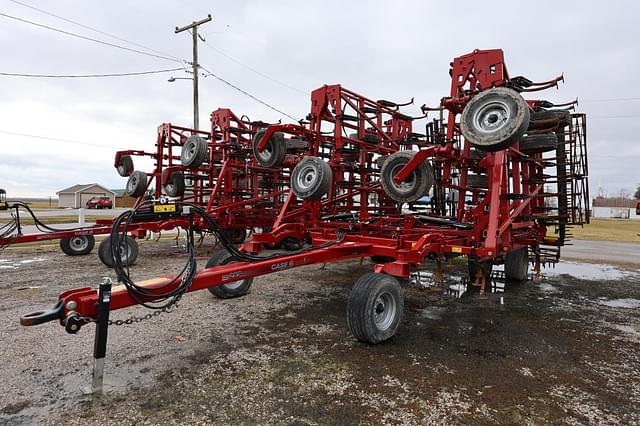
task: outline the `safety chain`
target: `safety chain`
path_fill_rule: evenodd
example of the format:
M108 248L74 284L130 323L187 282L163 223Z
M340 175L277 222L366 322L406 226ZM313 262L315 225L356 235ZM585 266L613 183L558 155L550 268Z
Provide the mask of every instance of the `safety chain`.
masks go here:
M117 320L109 320L108 323L109 326L114 325L120 326L121 325L129 325L151 319L163 313L171 313L174 309L178 308L178 303L173 304L153 312L150 312L143 316L132 316L124 320L119 319ZM78 319L87 323L92 322L97 323L97 319L90 317L79 316Z

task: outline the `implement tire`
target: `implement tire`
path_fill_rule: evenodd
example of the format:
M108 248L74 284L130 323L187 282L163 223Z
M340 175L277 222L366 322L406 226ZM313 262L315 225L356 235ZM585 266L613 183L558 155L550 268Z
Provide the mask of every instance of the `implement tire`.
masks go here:
M461 116L460 123L461 131L465 139L481 150L492 152L508 148L519 140L528 128L530 120L530 114L528 104L520 94L514 90L502 87L497 87L482 92L473 97L465 107Z
M400 325L403 315L404 308L402 291L399 282L394 277L379 273L369 273L362 276L354 285L349 296L347 312L348 327L355 338L362 342L370 344L376 344L389 339L394 336Z
M307 156L298 163L293 170L291 176L291 188L295 195L304 200L317 200L329 192L332 181L332 170L328 163L317 157Z
M546 152L556 150L558 146L558 137L553 132L548 134L542 134L525 136L519 143L520 151L525 154L532 154Z
M286 156L286 151L287 147L285 141L284 134L281 132L274 132L262 152L258 150L258 146L262 140L266 132L266 129L262 129L257 132L254 137L252 143L252 147L255 158L259 164L265 167L276 167L282 164Z
M430 163L426 161L419 165L404 182L397 184L392 178L416 155L416 151L399 151L391 155L387 156L381 168L380 179L383 188L386 194L392 199L398 202L407 203L416 201L423 196L427 194L433 185L435 179L433 169Z
M247 278L224 284L219 286L209 287L208 291L215 296L221 299L228 299L243 296L249 292L253 279L254 278ZM225 250L220 250L215 253L212 256L206 264L205 268L211 268L229 263L233 263L236 259L230 253Z
M508 281L526 281L528 278L528 263L529 265L528 250L527 246L506 254L504 267L505 277Z
M95 245L95 239L93 235L83 235L81 236L76 236L68 238L64 238L60 240L59 244L62 251L66 254L70 256L74 256L85 255L91 252Z
M120 246L120 253L123 266L130 266L134 264L139 254L139 247L137 241L126 234ZM109 235L99 244L98 251L98 257L104 265L110 268L114 268L114 261L111 249L111 236Z

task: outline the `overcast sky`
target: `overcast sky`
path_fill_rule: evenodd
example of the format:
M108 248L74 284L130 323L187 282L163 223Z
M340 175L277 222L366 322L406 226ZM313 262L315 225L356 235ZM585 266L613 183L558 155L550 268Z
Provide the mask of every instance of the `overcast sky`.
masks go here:
M200 44L200 63L209 70L294 117L304 117L309 111L309 92L326 83L339 83L371 98L405 101L415 96L416 104L436 105L449 90L448 68L452 58L476 49L503 48L510 75L524 75L535 81L547 80L564 72L566 84L534 96L560 102L580 97L579 111L587 112L592 196L600 186L611 194L640 185L640 92L637 81L640 58L639 6L636 1L580 2L504 2L388 1L209 1L187 0L137 2L120 0L50 0L45 2L19 1L179 58L191 59L191 41L189 33L174 34L174 28L211 15L214 19L199 30L208 44ZM98 182L110 188L123 188L127 179L119 177L112 165L115 149L153 149L157 126L165 121L190 127L192 120L191 85L186 79L168 83L169 76L188 77L183 71L173 73L104 79L34 79L0 76L0 188L5 188L10 196L47 196L76 183ZM178 63L97 44L0 16L0 73L85 74L134 72L181 67ZM291 121L209 76L201 82L201 128L208 128L208 114L219 107L229 107L238 114L268 121ZM8 0L0 0L0 13L6 14L134 49L143 49L38 12ZM79 144L12 135L6 131L83 142ZM247 66L271 78L265 78Z

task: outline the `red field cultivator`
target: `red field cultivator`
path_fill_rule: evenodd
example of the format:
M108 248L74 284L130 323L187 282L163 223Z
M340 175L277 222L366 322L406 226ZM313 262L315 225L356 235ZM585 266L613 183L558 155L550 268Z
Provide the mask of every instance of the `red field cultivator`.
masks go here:
M263 124L240 120L225 109L212 114L213 128L208 140L188 129L177 129L176 144L182 144L180 165L172 151L172 126L161 127L156 153L121 152L115 163L123 175L130 174L131 194L142 196L155 178L154 198L158 199L163 193L175 196L164 203L141 201L137 208L120 216L113 227L111 242L114 254L128 227L142 221L146 209L168 209L176 220L188 221L187 229L214 233L225 248L210 259L205 269L195 273L195 263L191 261L180 276L133 283L117 255L112 260L121 285L113 287L108 279L98 289L84 288L64 292L53 309L24 316L20 321L27 326L58 319L71 334L90 322L97 322L95 359L104 359L109 311L141 303L167 309L186 292L207 288L221 298L246 295L254 277L304 265L353 258L371 257L375 270L356 281L349 298L347 320L350 331L360 341L376 344L395 335L404 312L400 282L411 278L431 260L435 266L435 282L440 282L443 261L460 255L469 259L469 286L485 290L494 265L503 264L507 280L526 280L530 260L537 274L544 263L556 262L570 226L588 222L588 200L585 115L572 113L573 103L557 105L541 100L525 100L523 94L555 87L562 77L538 84L523 77L509 77L501 50L476 51L452 60L450 72L452 81L450 93L434 108L423 107L424 116L413 118L400 111L405 104L382 100L375 101L337 85L324 86L311 93L311 110L306 120L296 124ZM263 229L238 248L227 239L229 229L259 227ZM150 155L157 159L153 173L134 172L129 155ZM289 239L302 247L289 253L259 256L264 247ZM427 123L424 133L415 132L415 121L436 110L440 117ZM99 379L102 373L99 362L93 376Z

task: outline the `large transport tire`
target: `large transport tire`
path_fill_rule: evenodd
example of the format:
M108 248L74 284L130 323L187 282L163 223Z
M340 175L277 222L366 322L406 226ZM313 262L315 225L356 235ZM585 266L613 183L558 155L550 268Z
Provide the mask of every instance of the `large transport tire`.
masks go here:
M83 235L81 236L74 236L69 238L65 238L61 239L59 243L62 251L66 254L70 256L74 256L85 255L91 252L95 245L95 239L93 235Z
M387 157L382 166L380 174L380 178L382 186L385 192L389 197L398 202L413 202L427 194L433 185L434 181L434 174L433 169L430 163L426 161L419 165L405 181L399 184L394 182L393 177L416 155L416 151L399 151Z
M191 168L197 168L207 159L208 153L208 145L206 140L197 135L191 135L185 142L182 147L181 154L181 165Z
M124 155L120 157L118 165L116 168L117 171L120 176L125 177L129 176L133 172L134 168L132 157L128 155Z
M530 115L529 130L534 130L550 128L564 127L570 124L571 120L571 113L565 110L547 110L535 112Z
M128 196L136 198L144 194L147 187L147 176L145 172L139 171L134 171L129 177L127 181L125 192Z
M526 281L528 278L528 267L529 263L528 252L528 247L524 247L505 254L505 261L504 268L506 280L513 281Z
M317 157L307 156L300 161L294 168L291 175L291 187L295 195L304 200L317 200L329 192L332 181L332 170L328 163Z
M221 299L226 299L243 296L249 292L253 279L254 278L246 278L240 280L213 287L209 287L208 289L210 293ZM213 254L213 255L206 264L205 268L210 268L225 264L232 263L237 260L231 254L225 250L221 250Z
M134 264L139 254L139 247L136 240L127 235L122 242L120 248L120 254L123 266L129 266ZM107 236L99 245L98 250L98 256L102 263L108 267L113 268L114 264L114 260L111 249L111 236Z
M284 135L282 132L277 132L273 133L263 151L259 152L257 148L261 141L267 129L262 129L255 134L252 143L252 147L255 158L259 164L265 167L276 167L282 164L286 156L286 145Z
M226 238L233 244L240 244L245 241L247 236L247 232L246 228L230 228L228 229L224 229L223 232Z
M530 120L530 114L528 104L520 94L514 90L502 87L490 89L480 93L472 98L463 110L460 121L461 131L465 139L480 149L491 152L508 148L519 140L528 128Z
M530 154L546 152L556 150L558 146L558 138L556 134L551 133L545 134L529 135L522 138L519 145L521 153Z
M379 273L369 273L362 276L354 285L349 296L347 312L348 327L353 335L360 341L371 344L377 344L394 336L400 325L404 311L402 290L399 283L394 277Z
M179 197L184 195L185 187L185 181L183 173L180 171L173 171L170 175L167 183L164 188L166 195L170 197Z

